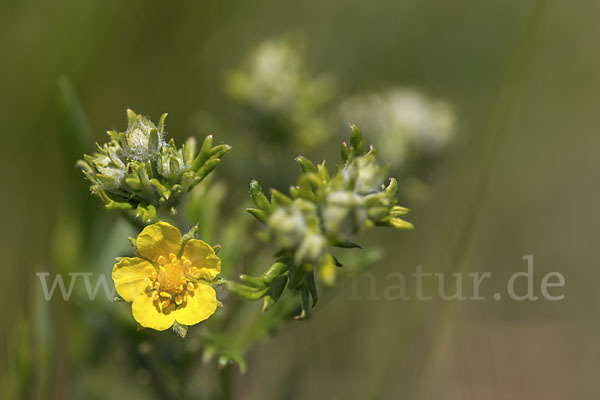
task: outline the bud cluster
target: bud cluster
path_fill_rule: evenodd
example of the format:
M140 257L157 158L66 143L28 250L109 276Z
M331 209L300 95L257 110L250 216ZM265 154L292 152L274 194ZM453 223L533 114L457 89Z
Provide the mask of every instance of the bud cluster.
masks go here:
M449 104L442 100L431 98L418 91L404 88L396 87L380 93L361 93L346 99L340 106L341 119L345 121L350 117L364 128L377 133L373 140L381 150L381 156L387 159L394 159L395 168L405 167L415 158L431 157L447 147L454 135L455 127L455 115Z
M91 155L86 155L78 163L85 175L92 183L90 190L103 200L107 209L126 211L141 219L145 224L154 220L159 207L164 206L174 212L174 208L179 202L181 196L201 181L219 164L221 158L232 148L228 145L212 146L212 136L207 136L198 152L195 138L188 139L186 143L178 149L173 140L166 142L165 121L167 114L162 115L157 125L131 110L127 110L128 126L125 132L107 131L111 141L101 146L97 144L97 152Z
M270 240L280 249L275 264L261 277L241 276L242 284L231 282L229 288L246 299L264 299L264 309L275 303L286 287L300 291L302 300L302 312L298 318L306 317L310 295L314 307L317 300L317 292L315 282L315 270L319 274L321 281L330 285L335 282L335 269L342 266L330 252L330 247L360 247L350 241L355 232L375 226L386 226L402 229L412 229L413 225L400 218L410 211L396 204L397 181L391 177L386 186L385 177L386 169L377 163L373 146L366 152L360 128L351 123L351 144L342 143L341 160L336 174L331 178L324 161L317 166L303 156L296 157L303 172L296 186L290 187L290 197L272 188L269 200L256 181L251 182L250 193L256 207L247 211L266 225Z
M277 40L268 40L263 43L249 55L244 64L226 76L225 89L227 94L248 112L249 122L256 134L265 138L268 143L274 141L280 146L285 143L312 148L322 144L328 136L327 121L321 110L325 107L333 96L333 86L330 77L310 74L306 64L301 41L286 38Z

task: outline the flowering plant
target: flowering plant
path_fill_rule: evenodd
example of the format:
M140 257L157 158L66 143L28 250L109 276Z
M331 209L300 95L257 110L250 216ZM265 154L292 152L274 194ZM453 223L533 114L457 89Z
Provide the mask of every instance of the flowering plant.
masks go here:
M196 225L184 235L170 222L184 197L213 170L231 147L225 144L214 146L212 135L206 138L197 153L193 137L178 149L172 139L167 142L164 113L157 125L128 109L128 129L121 133L109 131L110 142L98 147L98 152L78 162L84 174L91 183L90 191L101 198L107 209L120 211L141 230L136 239L130 238L134 257L118 257L111 276L120 299L132 303L133 318L142 327L162 331L171 327L183 338L189 327L210 318L222 304L217 298L216 286L244 300L263 300L263 311L269 310L287 290L299 294L300 311L296 319L308 317L310 298L314 308L318 298L318 281L329 287L336 281L336 269L343 266L331 252L331 247L354 248L361 247L352 241L352 236L359 231L376 226L411 229L413 225L400 218L408 213L408 209L398 205L395 198L397 183L395 179L385 179L386 168L377 164L375 148L366 149L360 128L350 123L350 142L342 144L340 161L335 174L330 175L325 162L316 165L303 156L296 157L302 171L296 185L291 187L289 196L272 188L269 199L255 180L250 183L250 194L255 206L246 210L266 227L264 239L277 248L274 262L263 274L256 276L241 274L239 283L220 275L222 262L218 255L221 245L210 246L198 235L201 225ZM222 340L220 332L212 328L205 335L208 357L218 353L220 365L233 360L244 369L242 354L246 349L236 349ZM284 306L279 311L281 321L288 313ZM236 313L236 303L232 301L228 314Z

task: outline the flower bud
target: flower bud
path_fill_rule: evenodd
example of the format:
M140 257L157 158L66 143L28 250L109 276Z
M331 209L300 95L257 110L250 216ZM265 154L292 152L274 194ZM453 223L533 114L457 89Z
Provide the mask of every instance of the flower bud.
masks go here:
M136 114L131 110L127 110L129 123L127 131L125 132L126 142L125 151L128 157L137 161L146 161L155 159L158 155L159 150L164 144L164 124L160 130L150 120L140 115ZM164 121L165 115L160 119Z
M170 146L164 146L161 150L158 158L157 167L158 173L169 180L179 180L186 168L186 163L182 151Z
M308 232L303 239L294 256L294 260L297 265L319 263L323 255L327 252L328 242L326 238L321 234L317 232Z
M303 239L307 230L307 224L301 211L296 207L291 206L279 208L269 217L268 224L272 231L277 245L286 248L292 248L297 246Z
M95 153L93 157L88 160L94 172L98 184L105 190L115 190L119 188L125 177L127 172L127 169L124 163L115 155L114 150L107 145L106 145L101 149L100 153Z
M386 170L378 165L374 156L373 150L365 155L353 159L346 164L341 171L341 175L350 187L356 192L364 195L378 190L383 182Z
M363 227L367 218L367 212L365 206L365 201L363 197L351 191L336 191L328 195L326 199L323 211L323 217L325 230L327 234L335 237L341 234L346 236L357 231Z

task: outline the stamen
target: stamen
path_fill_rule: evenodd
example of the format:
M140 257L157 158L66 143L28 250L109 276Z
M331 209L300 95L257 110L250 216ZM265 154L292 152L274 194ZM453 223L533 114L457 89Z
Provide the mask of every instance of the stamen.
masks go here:
M183 265L186 267L190 267L192 264L190 260L186 259L183 261Z
M166 300L159 302L159 307L160 311L162 311L167 308L170 304L170 300L166 299L168 300Z
M159 256L157 260L159 264L165 264L167 263L167 259L162 255L160 256Z
M170 298L172 297L170 293L163 291L161 293L160 291L160 296L163 297L171 299Z
M175 301L176 305L181 305L183 301L183 299L181 295L177 295L175 298Z
M155 301L159 300L159 295L158 291L154 291L152 294L152 299Z

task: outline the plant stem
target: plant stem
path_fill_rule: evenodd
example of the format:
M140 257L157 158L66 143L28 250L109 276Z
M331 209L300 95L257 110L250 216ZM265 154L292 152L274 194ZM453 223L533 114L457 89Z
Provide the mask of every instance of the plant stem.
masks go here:
M221 395L220 400L233 400L233 366L228 365L219 369L219 381L221 389Z

